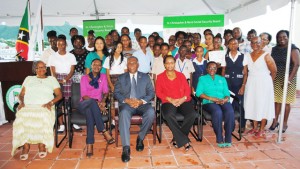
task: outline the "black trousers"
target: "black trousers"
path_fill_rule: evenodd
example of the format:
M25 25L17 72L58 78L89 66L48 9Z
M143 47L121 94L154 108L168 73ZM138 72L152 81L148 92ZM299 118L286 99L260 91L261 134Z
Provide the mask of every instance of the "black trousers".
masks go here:
M166 103L162 104L162 113L164 118L167 122L170 129L173 135L173 137L176 142L178 147L182 147L183 146L190 141L188 137L189 132L191 128L194 123L196 116L197 118L197 114L195 111L191 102L185 102L178 107L176 107L170 103ZM177 120L176 119L176 114L178 113L184 116L184 119L181 126L179 124Z

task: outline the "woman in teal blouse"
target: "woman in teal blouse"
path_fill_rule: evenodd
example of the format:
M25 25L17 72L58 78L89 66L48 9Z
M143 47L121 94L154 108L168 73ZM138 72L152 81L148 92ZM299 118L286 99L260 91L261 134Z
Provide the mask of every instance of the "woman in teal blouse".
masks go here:
M94 44L94 51L89 53L86 58L85 62L86 74L89 74L91 72L91 68L92 62L94 59L100 59L103 65L107 56L109 56L109 52L108 52L104 38L100 36L99 36L95 39ZM106 74L106 69L104 68L102 68L100 72L102 74Z
M225 78L221 76L216 74L217 66L217 62L209 62L207 65L207 70L208 74L200 77L199 80L196 91L196 96L203 99L203 109L211 114L212 118L212 124L214 131L216 135L216 140L220 148L226 147L231 147L231 143L232 139L231 134L234 129L234 111L232 106L229 101L230 95L226 80ZM225 133L225 142L223 138L222 127L222 123L223 119L225 123L224 125Z

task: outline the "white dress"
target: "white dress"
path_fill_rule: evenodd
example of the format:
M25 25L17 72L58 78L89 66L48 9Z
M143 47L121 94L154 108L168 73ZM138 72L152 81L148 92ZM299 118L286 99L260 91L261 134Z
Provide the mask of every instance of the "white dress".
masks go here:
M272 120L275 116L274 97L274 93L273 82L271 77L270 72L265 61L265 56L268 54L265 51L254 63L249 53L245 55L248 57L248 77L245 89L244 101L245 119L249 119L259 121L263 119Z

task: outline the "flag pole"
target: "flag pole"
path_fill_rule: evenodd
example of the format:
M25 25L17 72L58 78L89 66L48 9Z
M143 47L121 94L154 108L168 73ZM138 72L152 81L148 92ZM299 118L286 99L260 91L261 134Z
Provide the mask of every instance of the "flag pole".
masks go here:
M283 96L282 100L280 116L280 120L279 125L280 123L279 130L278 138L277 142L280 143L282 142L282 133L284 117L285 112L286 100L288 83L289 71L290 64L291 50L292 42L293 32L294 16L295 0L291 0L291 7L290 22L289 35L290 33L289 39L287 52L286 65L284 82L283 91Z
M29 41L28 47L29 51L28 49L28 59L26 60L31 61L32 59L32 55L33 53L32 48L32 44L30 43L31 39L30 36L31 38L31 32L32 34L31 29L31 15L30 4L30 0L27 1L28 8L27 13L28 11L28 23L29 27L28 25L29 36L28 43Z

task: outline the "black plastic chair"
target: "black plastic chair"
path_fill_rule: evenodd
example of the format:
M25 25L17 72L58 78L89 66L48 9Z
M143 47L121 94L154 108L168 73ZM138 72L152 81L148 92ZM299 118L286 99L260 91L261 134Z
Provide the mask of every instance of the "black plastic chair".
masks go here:
M235 121L236 119L239 123L239 126L238 135L234 134L234 130L232 133L232 136L236 138L239 142L240 141L242 137L241 128L241 118L242 104L239 98L233 95L231 95L229 96L235 100L238 104L238 108L234 107L234 113ZM201 135L200 136L202 141L203 135L203 126L206 121L211 121L212 119L211 113L208 112L203 109L202 99L201 98L200 109L200 116L204 119L202 120L201 121L201 133L200 131Z
M57 149L65 139L67 135L67 126L66 119L67 121L66 116L67 112L66 109L65 100L64 98L62 99L58 102L55 105L55 115L56 113L55 122L54 128L55 136L55 145ZM65 131L62 138L60 140L59 142L58 136L60 134L56 131L58 131L59 124L58 123L58 117L59 119L62 115L63 117L63 124L65 127Z
M162 139L162 125L164 121L166 122L163 117L162 111L161 106L162 108L162 103L160 99L158 98L157 97L156 107L157 119L159 128L157 136L159 143L161 143ZM201 117L199 113L196 119L193 126L191 130L190 131L191 135L197 140L195 141L202 141L202 139L201 127L202 124L200 123L201 119ZM198 111L200 108L200 100L194 96L192 94L192 100L194 103L194 107L197 113ZM176 119L180 125L183 122L184 118L184 116L178 113L176 115Z
M71 88L72 92L72 94L71 98L69 98L67 103L68 117L68 121L69 147L72 148L72 144L74 133L74 131L72 127L73 124L81 125L86 125L86 119L85 115L81 114L78 109L78 107L80 100L81 96L80 91L80 84L78 83L73 83ZM105 124L106 122L106 128L111 134L111 129L108 123L111 124L111 120L110 107L109 101L105 102L107 103L108 109L109 109L107 114L106 115L102 115L102 119Z

